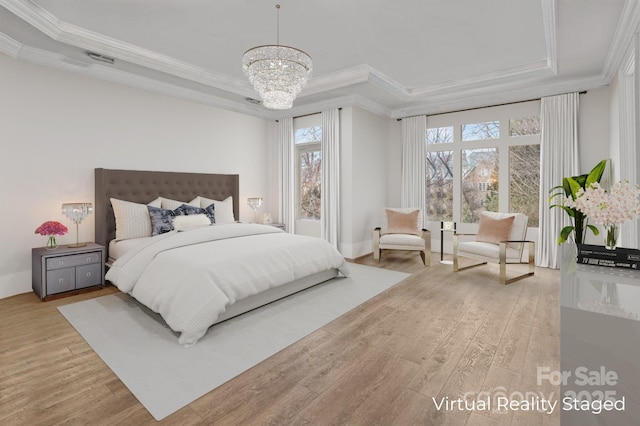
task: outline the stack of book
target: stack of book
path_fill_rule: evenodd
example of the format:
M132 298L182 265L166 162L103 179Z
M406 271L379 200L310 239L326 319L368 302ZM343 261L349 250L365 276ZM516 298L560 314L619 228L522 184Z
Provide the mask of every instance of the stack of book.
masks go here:
M636 249L624 248L619 247L613 250L607 250L604 246L581 244L577 244L577 260L578 264L582 264L598 266L611 267L640 270L640 250Z

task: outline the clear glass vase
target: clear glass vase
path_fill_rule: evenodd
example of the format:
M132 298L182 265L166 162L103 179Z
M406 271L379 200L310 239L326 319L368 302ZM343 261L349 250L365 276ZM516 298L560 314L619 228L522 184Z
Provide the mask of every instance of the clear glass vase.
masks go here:
M52 235L48 237L47 243L45 247L49 250L53 250L57 248L58 246L55 235Z
M605 248L611 250L615 250L618 244L619 239L620 225L615 224L613 225L604 225L604 242Z

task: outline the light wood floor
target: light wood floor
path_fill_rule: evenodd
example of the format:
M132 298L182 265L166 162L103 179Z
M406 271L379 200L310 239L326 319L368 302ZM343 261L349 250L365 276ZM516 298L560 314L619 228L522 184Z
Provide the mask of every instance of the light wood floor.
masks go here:
M434 254L431 268L423 268L417 255L390 252L377 264L369 256L356 262L413 273L411 277L166 418L160 424L273 425L329 424L370 425L488 425L501 424L534 425L559 424L559 409L552 415L522 412L504 413L436 410L432 398L456 398L488 391L488 395L535 392L558 398L558 387L536 385L536 367L544 366L559 370L559 274L553 270L537 268L535 276L504 286L499 284L497 266L488 265L453 274L450 265L439 264L439 254ZM145 425L157 423L121 382L58 312L57 306L118 291L109 285L104 290L42 303L31 293L0 300L0 425L111 424Z

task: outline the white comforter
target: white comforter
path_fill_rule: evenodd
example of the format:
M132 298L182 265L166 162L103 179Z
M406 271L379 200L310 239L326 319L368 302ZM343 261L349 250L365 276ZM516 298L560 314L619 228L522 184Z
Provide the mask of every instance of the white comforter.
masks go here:
M182 333L178 343L188 345L196 343L230 304L269 289L312 274L334 268L339 269L343 275L348 275L348 267L342 255L322 239L289 234L270 226L250 224L229 224L204 227L181 232L174 231L154 237L132 249L114 262L105 277L122 291L128 293L152 310L161 314L172 330Z

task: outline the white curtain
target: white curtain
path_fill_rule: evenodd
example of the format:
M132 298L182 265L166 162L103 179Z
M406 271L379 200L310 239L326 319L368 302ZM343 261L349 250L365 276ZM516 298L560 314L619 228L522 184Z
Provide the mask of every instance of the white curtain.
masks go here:
M579 175L578 136L578 123L579 97L578 92L547 97L541 99L541 149L539 235L536 251L536 265L557 269L559 265L559 247L557 241L562 227L572 224L565 210L557 208L550 209L549 197L551 188L561 185L564 177Z
M322 112L322 149L321 147L322 169L321 200L321 237L330 243L334 248L339 249L338 245L339 239L339 230L340 170L340 134L339 109L326 110Z
M422 218L422 226L425 227L426 221L426 214L424 214L426 205L426 186L425 182L426 174L426 116L421 116L409 117L402 119L402 141L403 145L402 168L401 207L406 208L419 208L423 211Z
M279 153L280 159L279 178L280 198L279 213L280 221L284 224L286 232L295 233L295 183L294 164L295 160L294 141L293 118L285 118L279 120Z

